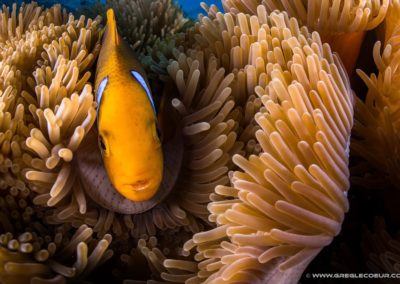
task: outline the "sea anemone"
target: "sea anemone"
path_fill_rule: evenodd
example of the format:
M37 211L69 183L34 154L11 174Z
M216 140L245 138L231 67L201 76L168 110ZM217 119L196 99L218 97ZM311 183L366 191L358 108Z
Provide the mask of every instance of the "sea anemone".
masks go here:
M321 33L348 32L361 31L376 28L384 19L391 0L366 1L332 0L315 1L311 0L302 1L298 0L293 1L279 0L221 0L225 10L236 14L241 12L251 14L256 14L258 5L264 5L269 13L275 10L286 11L290 17L295 17L301 25L305 25L312 30L316 30Z
M97 22L90 20L85 24L84 17L76 20L61 13L61 6L56 6L45 11L33 3L22 7L16 23L15 8L11 16L7 21L8 10L3 12L4 23L10 27L15 27L15 32L9 31L8 36L15 35L3 43L1 55L2 74L3 78L2 112L5 119L3 136L10 131L11 137L3 141L5 161L17 160L8 167L10 172L7 176L11 176L21 173L24 177L17 176L17 181L26 180L30 189L36 193L35 203L53 206L70 193L70 189L63 191L66 180L71 178L69 167L73 155L84 135L91 127L95 119L93 98L91 86L86 84L90 76L89 70L99 50ZM34 19L23 34L24 19L30 17ZM10 122L10 112L16 114ZM4 180L11 180L5 176ZM8 184L12 187L16 184Z
M185 29L191 25L191 21L183 15L183 11L170 0L158 0L154 1L148 0L135 0L131 1L125 0L107 0L107 7L114 8L119 29L122 35L132 47L148 73L150 79L156 78L165 72L168 60L173 58L171 51L172 45L174 49L183 43L181 34ZM154 85L158 80L151 80Z
M264 6L258 6L256 16L240 14L208 12L209 16L202 18L199 28L211 48L216 47L217 58L224 58L223 53L231 54L230 66L243 72L249 91L253 89L263 104L254 118L260 128L255 134L257 141L263 151L257 155L234 155L233 162L244 171L234 171L229 174L231 186L217 185L208 207L210 213L209 220L217 223L216 229L195 234L183 247L188 252L196 246L195 262L167 260L163 264L169 269L181 269L183 273L165 273L161 275L166 281L179 282L185 279L190 283L226 283L264 281L296 281L307 264L339 233L344 216L348 209L346 194L349 188L348 153L349 141L352 124L352 93L346 73L338 57L332 53L328 44L322 44L318 33L309 33L306 27L299 27L296 19L288 17L287 13L273 12L268 16ZM283 272L273 271L276 266Z
M99 19L85 21L84 16L77 20L62 10L60 5L56 5L49 9L44 9L35 3L22 5L18 12L15 4L11 12L4 5L1 14L0 66L1 74L1 135L2 150L1 157L1 222L2 230L8 233L1 235L2 267L2 280L6 283L47 283L45 279L50 279L56 283L65 283L64 277L70 278L83 277L95 268L98 264L112 256L112 252L107 249L112 239L110 235L104 235L100 241L92 235L93 230L85 225L75 224L78 230L67 224L56 226L52 225L50 211L62 204L68 209L61 213L68 215L67 211L79 207L82 211L86 206L73 186L75 176L71 166L74 153L85 134L91 127L95 118L94 104L91 85L87 84L90 77L90 69L99 51Z
M356 116L351 149L357 157L353 180L364 185L374 180L376 186L389 176L393 185L399 185L399 151L397 83L398 47L397 41L399 30L396 19L400 12L400 1L292 1L224 0L225 13L202 4L208 13L191 26L180 10L169 0L109 0L107 6L115 8L120 32L132 46L149 73L153 92L160 100L161 110L167 114L160 122L166 136L164 151L170 151L167 139L177 136L180 142L172 146L181 152L169 161L177 177L170 189L152 208L137 214L125 214L111 210L94 200L88 192L96 190L85 183L79 157L100 155L96 146L97 129L93 126L96 116L92 85L92 71L100 49L101 19L74 18L58 5L45 9L33 3L0 11L0 229L0 283L64 283L68 280L90 280L94 270L113 257L107 270L127 284L142 280L182 283L297 282L308 263L340 232L344 216L349 208L347 193L350 186L348 164L350 130L353 124L353 104ZM369 89L365 102L353 95L345 69L351 73L365 31L374 28L386 18L380 29L384 50L380 52L380 43L375 44L373 55L380 74L370 76L358 71ZM354 48L341 51L341 42L351 40ZM325 41L341 54L346 67Z
M167 69L176 82L176 86L165 84L164 92L177 95L172 101L173 109L168 111L169 115L175 113L179 119L172 124L182 136L185 154L180 171L179 179L171 194L154 208L141 214L129 215L116 213L97 204L87 194L88 189L82 182L76 155L89 141L91 129L96 117L91 84L86 84L91 78L90 69L98 54L100 46L99 41L100 19L86 21L82 16L78 21L62 12L60 6L45 10L35 4L22 7L19 19L33 17L32 26L21 36L19 27L14 34L8 33L11 40L6 42L2 64L13 67L3 67L5 82L22 83L15 95L11 90L4 92L4 111L15 107L15 124L20 121L23 136L17 140L12 132L10 140L20 142L21 146L14 151L4 152L11 158L15 151L22 164L13 171L22 175L10 174L15 182L22 180L27 182L21 188L26 190L26 203L40 209L40 223L45 228L56 228L68 224L71 233L85 226L102 239L109 243L110 236L123 243L129 243L133 249L151 236L156 237L159 244L164 244L165 235L181 228L191 233L198 232L209 225L207 207L209 194L213 192L216 185L227 185L229 180L226 174L232 167L231 156L253 149L250 142L245 148L246 136L238 138L241 122L253 117L254 112L243 118L241 107L235 105L230 86L234 78L233 74L226 74L217 61L193 49L188 57L177 49L172 52L177 60ZM27 214L21 214L22 223L17 231L25 232L25 223L32 221ZM15 231L7 220L10 212L4 207L6 231ZM12 20L8 26L18 26L13 13L4 15ZM242 96L242 104L248 96L237 88L233 92ZM10 76L5 72L14 72L22 78ZM192 235L181 238L181 244ZM11 181L3 187L14 186ZM38 14L37 19L29 13ZM11 204L10 211L15 209Z
M116 15L122 36L125 37L135 50L145 49L147 45L152 47L157 40L161 40L167 36L178 32L183 28L188 21L188 19L183 16L183 13L177 6L173 5L171 0L159 0L155 1L145 0L136 0L132 1L122 0L108 0L107 5L115 10Z
M400 165L400 101L398 80L400 73L398 69L398 63L400 59L400 55L398 51L400 47L397 42L400 31L396 15L400 15L400 5L398 1L394 1L391 5L387 17L384 22L385 32L384 44L382 54L381 49L382 43L379 41L375 43L373 51L373 57L379 74L372 74L369 76L359 69L357 73L363 80L368 88L365 101L357 98L355 106L355 124L351 146L353 155L361 157L364 162L360 161L353 170L354 182L373 188L388 186L387 178L389 178L392 186L399 188L400 176L398 169Z
M241 12L246 13L255 14L258 5L263 4L269 13L275 10L286 11L290 17L294 17L298 20L300 25L305 25L312 31L317 31L319 32L323 42L328 42L331 46L332 50L338 52L350 76L357 59L362 42L364 37L365 31L376 28L384 19L391 0L373 1L330 0L316 1L312 0L306 1L294 0L296 1L276 0L221 0L225 10L235 13Z
M383 218L375 218L374 222L373 231L366 229L364 231L364 237L362 245L367 260L366 265L370 271L376 273L400 273L400 241L399 237L392 238L386 230L385 222Z
M0 264L0 278L3 283L65 283L67 279L84 279L97 267L112 257L113 253L108 247L113 239L110 235L106 235L99 241L92 238L93 231L84 224L72 235L69 226L60 226L53 233L47 225L47 229L36 221L32 228L27 228L27 232L15 237L10 232L0 235L0 252L2 261ZM52 238L51 233L54 234Z
M190 45L192 42L185 42L185 37L184 33L188 27L192 26L192 21L184 16L182 10L170 0L158 0L154 1L146 0L135 0L131 1L123 0L107 0L105 4L100 3L99 1L85 5L77 10L76 14L82 14L94 17L98 15L105 15L107 9L112 8L115 13L119 32L135 51L136 55L143 65L154 88L158 90L162 90L162 86L154 86L159 84L159 76L167 75L166 68L170 59L174 59L173 50L185 45Z

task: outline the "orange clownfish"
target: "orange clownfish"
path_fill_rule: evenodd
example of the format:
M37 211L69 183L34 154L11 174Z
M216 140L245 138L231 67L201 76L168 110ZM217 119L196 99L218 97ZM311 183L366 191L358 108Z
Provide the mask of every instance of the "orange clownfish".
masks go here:
M151 199L157 192L162 180L163 172L163 153L157 125L157 118L155 106L144 70L134 55L133 51L118 33L113 9L108 9L107 14L107 23L102 40L102 45L97 64L95 85L97 106L97 121L99 136L99 146L102 153L104 165L110 180L117 191L126 198L133 201L145 201Z

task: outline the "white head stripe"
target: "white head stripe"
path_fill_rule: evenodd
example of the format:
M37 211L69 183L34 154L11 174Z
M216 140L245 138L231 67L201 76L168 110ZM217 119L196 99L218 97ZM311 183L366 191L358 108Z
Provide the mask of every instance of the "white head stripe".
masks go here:
M155 104L154 103L151 93L147 84L145 80L141 74L139 72L132 70L131 73L134 77L140 84L144 89L145 90L148 97L150 101L153 108L154 112L156 112Z
M99 109L103 94L106 87L108 83L108 76L104 78L103 78L99 85L96 95L96 101Z

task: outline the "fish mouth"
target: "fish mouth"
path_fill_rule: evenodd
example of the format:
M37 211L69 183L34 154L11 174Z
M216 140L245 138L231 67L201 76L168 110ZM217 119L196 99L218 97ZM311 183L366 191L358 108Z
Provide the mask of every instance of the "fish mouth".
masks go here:
M124 197L135 202L149 201L156 193L158 188L157 186L152 179L142 179L135 181L135 182L123 185L121 189L119 190L117 189Z
M140 180L133 183L127 184L124 185L124 189L137 192L146 191L150 186L150 180L144 179L145 180Z

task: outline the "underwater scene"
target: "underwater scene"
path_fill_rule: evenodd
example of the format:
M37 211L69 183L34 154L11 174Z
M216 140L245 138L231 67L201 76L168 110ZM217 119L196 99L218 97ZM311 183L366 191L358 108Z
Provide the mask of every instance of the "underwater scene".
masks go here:
M283 283L400 283L400 0L210 0L205 2L186 0L84 0L27 2L1 1L0 20L0 284L119 283L127 284L186 283Z

